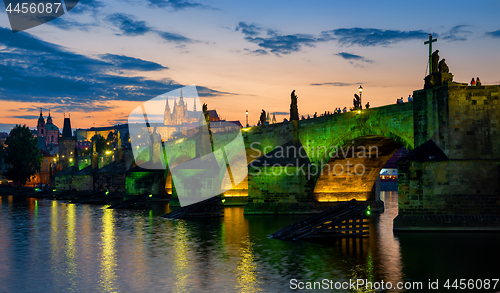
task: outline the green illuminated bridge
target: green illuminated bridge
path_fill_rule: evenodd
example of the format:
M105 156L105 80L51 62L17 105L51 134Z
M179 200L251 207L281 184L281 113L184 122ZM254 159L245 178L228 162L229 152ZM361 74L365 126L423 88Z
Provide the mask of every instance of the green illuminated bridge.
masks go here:
M399 165L399 196L400 214L417 215L435 214L458 215L479 214L500 215L499 181L500 175L500 125L499 85L471 87L463 84L451 83L415 91L413 102L325 116L299 121L246 128L242 130L246 149L249 176L236 187L224 192L225 196L248 196L245 213L279 213L311 211L327 202L347 201L351 199L373 202L377 200L376 183L380 170L395 151L402 147L412 150L406 160ZM177 144L178 151L170 163L174 166L193 158L194 154L187 153L187 144L194 144L194 140L187 139ZM176 193L167 168L165 187L168 193ZM215 133L218 142L226 134ZM477 174L478 170L485 170L479 180Z

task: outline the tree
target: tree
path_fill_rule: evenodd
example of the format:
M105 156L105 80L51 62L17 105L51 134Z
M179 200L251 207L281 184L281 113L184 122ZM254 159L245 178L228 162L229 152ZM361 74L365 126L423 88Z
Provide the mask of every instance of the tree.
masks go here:
M112 131L110 132L109 133L107 137L107 142L113 143L114 141L115 143L116 136L114 132Z
M265 110L262 109L262 111L260 117L260 123L261 125L265 125L266 119L266 114Z
M23 187L29 179L40 169L43 157L38 149L37 138L33 136L30 130L27 126L16 125L10 132L9 136L5 142L7 146L5 150L5 162L11 165L6 173L6 177L14 181L19 181Z
M96 134L91 139L91 140L96 147L96 152L101 153L105 151L106 145L106 140L103 136Z
M4 150L4 146L2 142L0 140L0 164L1 162L1 161L4 157L5 152Z
M290 113L290 121L299 120L298 106L297 101L298 97L295 94L295 90L293 90L291 94L291 98Z

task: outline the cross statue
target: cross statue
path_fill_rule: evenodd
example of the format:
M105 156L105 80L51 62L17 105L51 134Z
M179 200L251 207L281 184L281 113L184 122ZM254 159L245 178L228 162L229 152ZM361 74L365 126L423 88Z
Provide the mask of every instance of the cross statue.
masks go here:
M431 65L432 59L432 43L437 41L437 39L433 39L432 34L429 34L429 40L424 42L424 46L425 45L429 44L429 75L433 73L432 70L432 63Z

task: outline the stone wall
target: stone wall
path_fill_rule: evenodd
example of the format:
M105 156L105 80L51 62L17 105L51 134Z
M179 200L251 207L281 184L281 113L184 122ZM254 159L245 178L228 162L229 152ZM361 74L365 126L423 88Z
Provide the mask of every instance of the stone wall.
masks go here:
M468 86L464 84L450 83L441 86L437 86L414 92L414 133L416 146L429 143L445 156L437 161L434 155L425 156L425 151L404 162L398 163L398 181L399 215L394 221L394 230L499 230L500 208L500 86Z
M444 215L500 215L500 164L500 160L483 161L473 160L456 160L454 161L428 162L406 162L398 164L399 175L399 185L398 198L400 215L410 214L415 215L419 214Z
M249 198L249 202L258 203L270 202L283 203L291 203L312 201L312 192L311 185L306 176L299 167L276 166L276 167L251 168L249 172L248 181L249 191L248 189Z
M154 195L163 194L165 187L160 185L163 181L164 172L152 171L148 171L145 170L137 172L132 171L126 173L126 194L128 197L136 195L147 194L152 194Z
M415 128L414 134L416 147L431 139L439 146L450 159L500 159L500 86L496 85L488 86L471 86L455 83L450 84L414 92L414 110Z

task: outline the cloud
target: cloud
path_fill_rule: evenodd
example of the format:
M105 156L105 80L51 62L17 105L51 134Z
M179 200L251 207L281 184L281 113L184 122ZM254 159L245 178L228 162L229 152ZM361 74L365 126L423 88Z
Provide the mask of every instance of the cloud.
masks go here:
M291 113L287 112L272 112L269 114L282 115L288 115Z
M236 26L235 31L241 31L245 36L249 37L253 37L258 35L262 30L257 24L250 24L243 22L238 22L240 23Z
M160 8L171 8L175 10L179 10L191 8L209 8L209 7L200 3L187 1L177 0L147 0L149 6Z
M498 30L496 31L486 32L485 35L490 37L499 38L500 38L500 30Z
M109 23L119 30L120 33L117 35L134 36L141 36L146 34L150 32L158 34L161 38L165 40L170 42L181 43L189 43L193 41L186 37L179 34L164 31L156 30L148 25L145 21L139 21L135 20L133 16L121 13L115 13L110 15L105 18Z
M105 6L104 2L97 0L79 0L77 5L71 10L71 13L78 14L84 13L86 12L90 12L94 14L98 11L103 9Z
M25 32L13 34L10 29L0 28L0 100L9 101L57 104L49 109L67 112L76 110L87 111L105 111L112 108L106 105L108 101L120 100L133 101L145 101L172 90L177 89L183 85L167 78L160 80L153 80L138 76L123 76L122 71L133 70L148 71L168 69L159 63L122 55L107 54L99 55L100 59L89 57L71 52L59 46L40 40ZM232 94L199 86L199 95L203 97L211 97Z
M69 14L66 14L53 20L47 23L47 24L52 25L61 29L66 30L75 30L88 31L92 28L94 27L98 27L99 25L97 22L87 23L78 22L65 17L65 16Z
M169 69L158 63L144 60L138 58L130 57L122 55L106 54L102 54L104 55L100 55L101 59L106 61L110 63L118 68L125 70L153 71L165 69Z
M253 50L251 50L247 48L243 50L247 51L250 55L258 55L256 56L262 55L266 55L269 53L265 50L261 49Z
M0 132L3 132L10 133L11 129L17 125L15 124L10 124L0 123Z
M321 32L322 38L324 40L337 40L339 44L344 45L374 46L388 45L408 40L419 39L424 39L428 38L428 33L421 30L414 31L387 30L371 28L340 28L338 29L330 30Z
M329 82L325 83L315 83L310 85L313 86L322 86L324 85L337 86L341 87L346 86L351 86L359 84L360 83L353 83L335 82Z
M256 44L261 48L257 50L247 49L245 50L257 55L264 55L270 52L279 56L301 51L303 46L314 47L315 43L322 41L312 35L306 34L299 34L283 35L274 30L267 29L265 36L259 36L264 30L256 24L251 24L244 22L239 22L235 30L240 31L245 35L245 40Z
M353 61L357 61L369 63L373 63L373 61L365 58L359 55L349 53L345 52L341 52L334 55L339 56L346 60L351 60L350 63L353 64L352 60Z
M459 25L452 27L448 32L443 35L443 39L449 41L447 42L462 41L466 41L468 36L472 34L472 32L464 29L465 28L470 26L468 25Z
M428 33L420 30L414 31L387 30L371 28L342 28L326 31L322 31L319 35L309 34L282 34L275 30L269 29L265 29L255 23L239 22L234 31L239 31L243 34L246 41L257 44L261 51L250 49L245 49L255 55L264 55L263 50L267 53L271 52L277 55L283 55L301 51L305 47L315 47L316 44L321 42L336 41L341 45L377 46L384 45L384 46L408 40L417 39L423 40L428 38ZM458 26L454 29L461 33L466 31L461 31L462 27ZM374 62L368 59L359 60L368 63Z
M18 115L14 116L10 116L9 118L26 119L31 120L35 120L39 118L39 115Z
M188 43L192 42L192 40L186 37L179 34L166 32L160 31L156 31L160 37L167 41L179 43Z
M106 20L117 28L118 28L122 35L133 36L143 35L148 32L152 30L145 21L137 21L133 19L133 16L121 13L114 13L107 16Z

